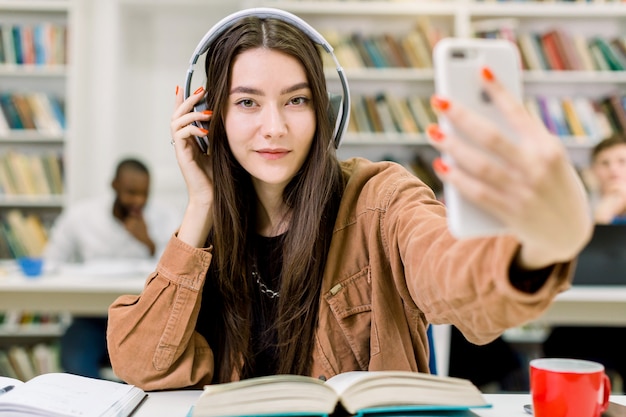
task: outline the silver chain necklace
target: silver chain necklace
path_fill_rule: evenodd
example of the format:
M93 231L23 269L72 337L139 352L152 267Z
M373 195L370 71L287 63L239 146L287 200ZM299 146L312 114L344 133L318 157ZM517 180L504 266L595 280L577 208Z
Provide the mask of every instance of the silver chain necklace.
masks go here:
M262 280L260 273L258 272L256 264L252 265L252 270L251 274L253 278L259 286L261 293L266 294L270 299L278 298L280 295L279 291L275 291L269 288Z

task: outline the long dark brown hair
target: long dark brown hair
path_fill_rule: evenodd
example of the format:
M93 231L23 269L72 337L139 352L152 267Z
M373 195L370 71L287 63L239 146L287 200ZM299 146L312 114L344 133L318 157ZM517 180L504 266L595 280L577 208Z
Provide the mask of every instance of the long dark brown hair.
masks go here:
M300 30L279 19L248 17L238 22L217 39L206 57L207 81L207 105L213 112L209 134L215 188L214 207L214 226L207 243L213 245L213 259L206 281L197 329L206 337L214 353L215 372L214 383L230 381L234 371L246 378L244 367L253 357L250 350L251 304L249 282L252 235L255 231L256 195L249 175L235 159L229 147L224 124L224 112L229 96L232 66L235 57L245 51L256 48L268 48L293 56L302 64L311 91L317 126L309 154L300 170L284 190L283 199L291 214L289 228L283 238L283 258L277 320L275 324L278 336L278 373L309 374L319 307L321 283L337 211L344 187L341 170L331 138L333 127L328 116L328 96L319 47Z

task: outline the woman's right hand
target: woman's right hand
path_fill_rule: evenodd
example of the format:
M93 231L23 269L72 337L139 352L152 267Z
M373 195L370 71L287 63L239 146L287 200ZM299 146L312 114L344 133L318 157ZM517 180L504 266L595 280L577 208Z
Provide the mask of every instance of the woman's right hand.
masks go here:
M177 86L176 93L175 108L171 118L170 131L176 158L187 188L189 201L177 237L192 246L199 247L204 246L212 222L211 211L213 203L213 189L212 162L210 156L202 152L196 141L195 136L205 136L208 132L192 123L200 121L207 122L211 117L211 111L199 112L193 111L194 106L204 97L204 89L200 88L184 101L182 89Z

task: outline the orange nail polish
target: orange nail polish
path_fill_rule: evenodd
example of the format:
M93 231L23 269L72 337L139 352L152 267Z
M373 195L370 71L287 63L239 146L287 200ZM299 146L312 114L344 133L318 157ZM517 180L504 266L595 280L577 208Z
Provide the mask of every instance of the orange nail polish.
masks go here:
M433 160L433 167L438 173L442 174L446 174L449 170L449 168L447 164L445 164L441 158L438 157Z
M206 135L207 133L208 135L208 130L201 128L199 128L202 133Z
M213 114L212 110L204 110L202 113L206 115L211 115Z
M440 97L433 95L431 98L430 103L431 101L431 106L437 110L441 111L445 111L449 109L450 105L449 101Z
M431 139L438 142L442 141L445 137L445 136L441 130L440 130L438 125L434 124L430 124L427 128L427 133Z
M194 95L199 93L203 91L205 89L202 86L200 87L194 91L193 95L194 93Z
M179 91L179 86L177 85L176 84L175 95L178 95Z
M481 72L482 76L485 80L490 82L495 80L495 77L492 71L487 67L483 67Z

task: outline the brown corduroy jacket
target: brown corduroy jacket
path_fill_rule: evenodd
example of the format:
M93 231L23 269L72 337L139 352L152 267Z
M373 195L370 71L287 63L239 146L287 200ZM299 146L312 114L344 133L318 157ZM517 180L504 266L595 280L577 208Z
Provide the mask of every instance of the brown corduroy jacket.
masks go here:
M482 344L491 341L508 328L520 325L539 316L558 293L569 287L573 262L556 265L544 285L534 293L522 292L510 284L509 267L520 245L510 236L457 240L448 233L444 206L434 198L432 191L418 179L399 165L386 162L376 163L357 158L342 162L344 174L348 180L337 218L323 279L312 375L329 377L349 370L405 370L428 372L427 325L449 323L458 327L471 342ZM212 248L192 248L173 236L156 269L149 277L142 294L121 296L110 306L107 339L114 372L125 381L149 390L197 387L211 383L214 369L211 347L195 329L204 280L212 258Z

